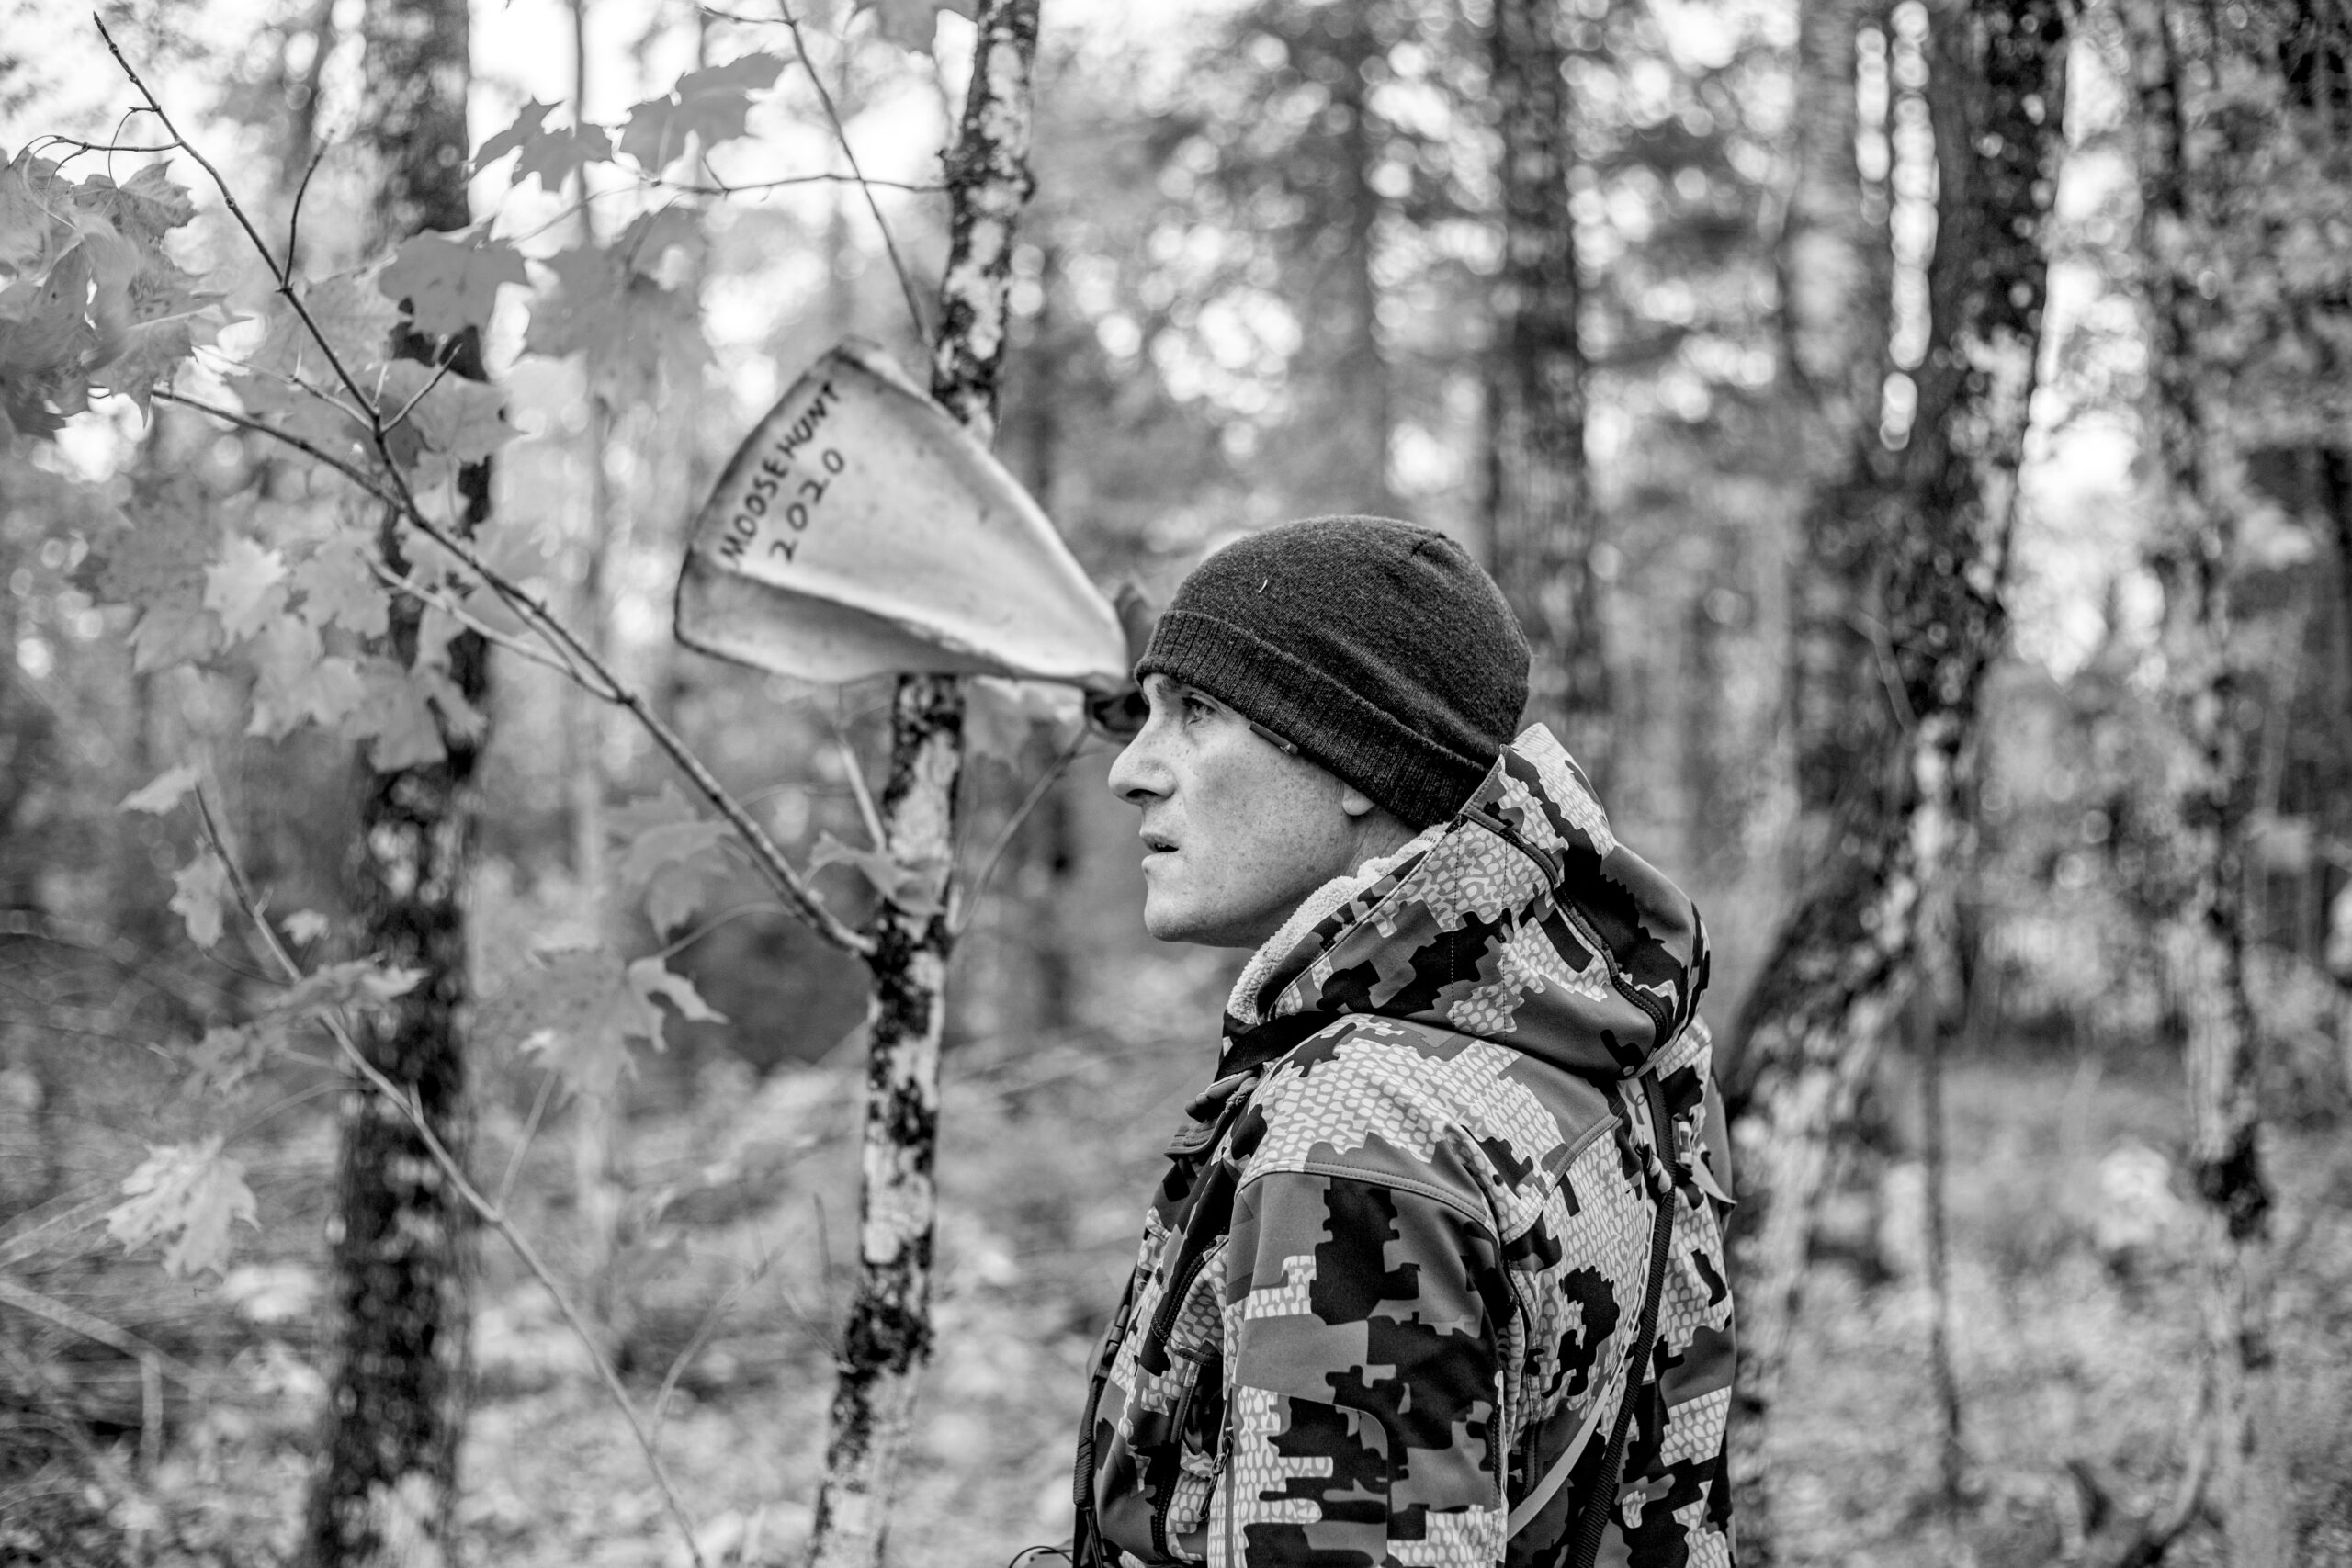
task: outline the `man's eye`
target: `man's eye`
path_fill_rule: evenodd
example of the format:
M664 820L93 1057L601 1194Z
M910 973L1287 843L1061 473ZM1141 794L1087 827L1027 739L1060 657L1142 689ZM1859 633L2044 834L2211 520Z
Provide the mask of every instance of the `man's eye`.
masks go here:
M1197 694L1187 694L1180 699L1182 715L1186 723L1195 722L1214 716L1216 710L1213 705Z

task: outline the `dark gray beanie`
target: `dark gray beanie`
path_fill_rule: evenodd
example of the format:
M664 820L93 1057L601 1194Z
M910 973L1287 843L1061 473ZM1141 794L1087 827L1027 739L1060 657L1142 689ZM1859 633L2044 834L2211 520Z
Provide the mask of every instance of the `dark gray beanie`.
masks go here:
M1444 820L1468 798L1514 731L1527 692L1530 649L1507 603L1488 575L1443 534L1381 517L1344 516L1294 522L1243 538L1208 557L1181 585L1136 669L1136 680L1159 672L1204 691L1261 726L1416 829Z

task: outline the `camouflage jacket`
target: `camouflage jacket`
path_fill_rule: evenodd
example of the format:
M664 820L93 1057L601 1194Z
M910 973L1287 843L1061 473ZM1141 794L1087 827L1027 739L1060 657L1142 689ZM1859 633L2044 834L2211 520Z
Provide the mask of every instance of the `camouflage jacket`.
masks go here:
M1252 959L1235 987L1216 1081L1193 1103L1092 1379L1077 1461L1080 1563L1346 1567L1562 1562L1622 1402L1648 1271L1657 1193L1677 1205L1656 1348L1642 1375L1601 1562L1665 1568L1730 1562L1724 1435L1733 1345L1715 1187L1701 1141L1711 1061L1696 1009L1708 962L1695 908L1665 877L1617 843L1580 771L1538 726L1507 749L1464 809L1386 859L1321 888ZM1659 1074L1671 1134L1658 1139L1636 1074Z

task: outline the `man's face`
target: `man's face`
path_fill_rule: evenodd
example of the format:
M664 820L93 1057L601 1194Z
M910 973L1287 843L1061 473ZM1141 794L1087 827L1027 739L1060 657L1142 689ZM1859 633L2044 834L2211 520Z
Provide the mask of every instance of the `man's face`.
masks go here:
M1142 810L1147 928L1154 938L1217 946L1255 947L1271 936L1308 893L1401 838L1402 826L1324 769L1270 742L1232 709L1193 688L1155 673L1143 683L1150 718L1109 771L1110 789Z

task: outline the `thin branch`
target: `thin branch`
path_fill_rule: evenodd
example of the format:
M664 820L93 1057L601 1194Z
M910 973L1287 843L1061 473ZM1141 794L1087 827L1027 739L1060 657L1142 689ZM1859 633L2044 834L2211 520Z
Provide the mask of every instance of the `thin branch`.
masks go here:
M964 887L956 888L956 908L950 914L950 930L958 935L967 926L999 863L1016 834L1074 761L1090 738L1089 730L1082 722L1075 738L1038 780L991 843L967 891Z
M321 1020L345 1056L376 1091L401 1111L452 1188L483 1223L494 1229L547 1292L587 1350L601 1381L632 1431L696 1568L707 1568L694 1527L639 1415L591 1328L535 1248L500 1209L483 1198L441 1140L418 1103L366 1056L341 1021L330 1015ZM243 869L228 852L201 784L194 792L208 844L222 863L243 910L290 984L299 984L306 976L264 916L261 905Z
M328 143L321 142L313 152L306 166L294 196L289 215L286 264L289 273L297 265L299 257L299 226L303 203L313 176L328 149Z
M424 385L404 403L392 418L380 423L382 433L388 435L406 422L417 405L452 372L454 357L445 352L443 357L435 363L433 373Z
M490 643L573 681L593 694L609 700L610 694L595 689L579 671L544 651L488 626L454 598L438 594L394 570L371 551L363 556L372 574L389 588L451 616Z
M782 912L782 906L772 900L761 899L736 906L692 929L656 952L653 955L664 960L723 926L747 914Z
M334 457L309 440L244 414L164 389L156 389L152 394L153 400L179 404L218 419L228 424L276 440L339 472L374 498L387 505L399 506L398 499L379 487L373 477L347 460Z
M829 183L860 184L913 194L942 194L947 188L943 183L918 183L834 172L801 175L757 181L731 182L720 178L713 172L713 183L702 184L651 175L639 175L643 184L688 195L728 197L786 187Z
M932 337L916 288L875 195L874 184L864 175L833 99L807 48L801 22L790 8L789 0L779 0L779 13L793 39L796 52L828 118L854 181L859 186L880 234L913 324L917 339L928 348Z
M846 732L838 724L834 727L836 742L844 768L844 773L868 835L870 844L875 850L888 852L888 836L867 781Z
M552 1068L545 1071L522 1135L511 1156L492 1205L501 1213L504 1213L515 1182L519 1177L525 1159L539 1127L559 1076Z
M654 1402L650 1419L654 1440L658 1443L670 1401L682 1376L717 1332L726 1314L749 1289L765 1276L774 1264L774 1254L763 1253L758 1263L716 1299L704 1314L694 1336L668 1369Z

